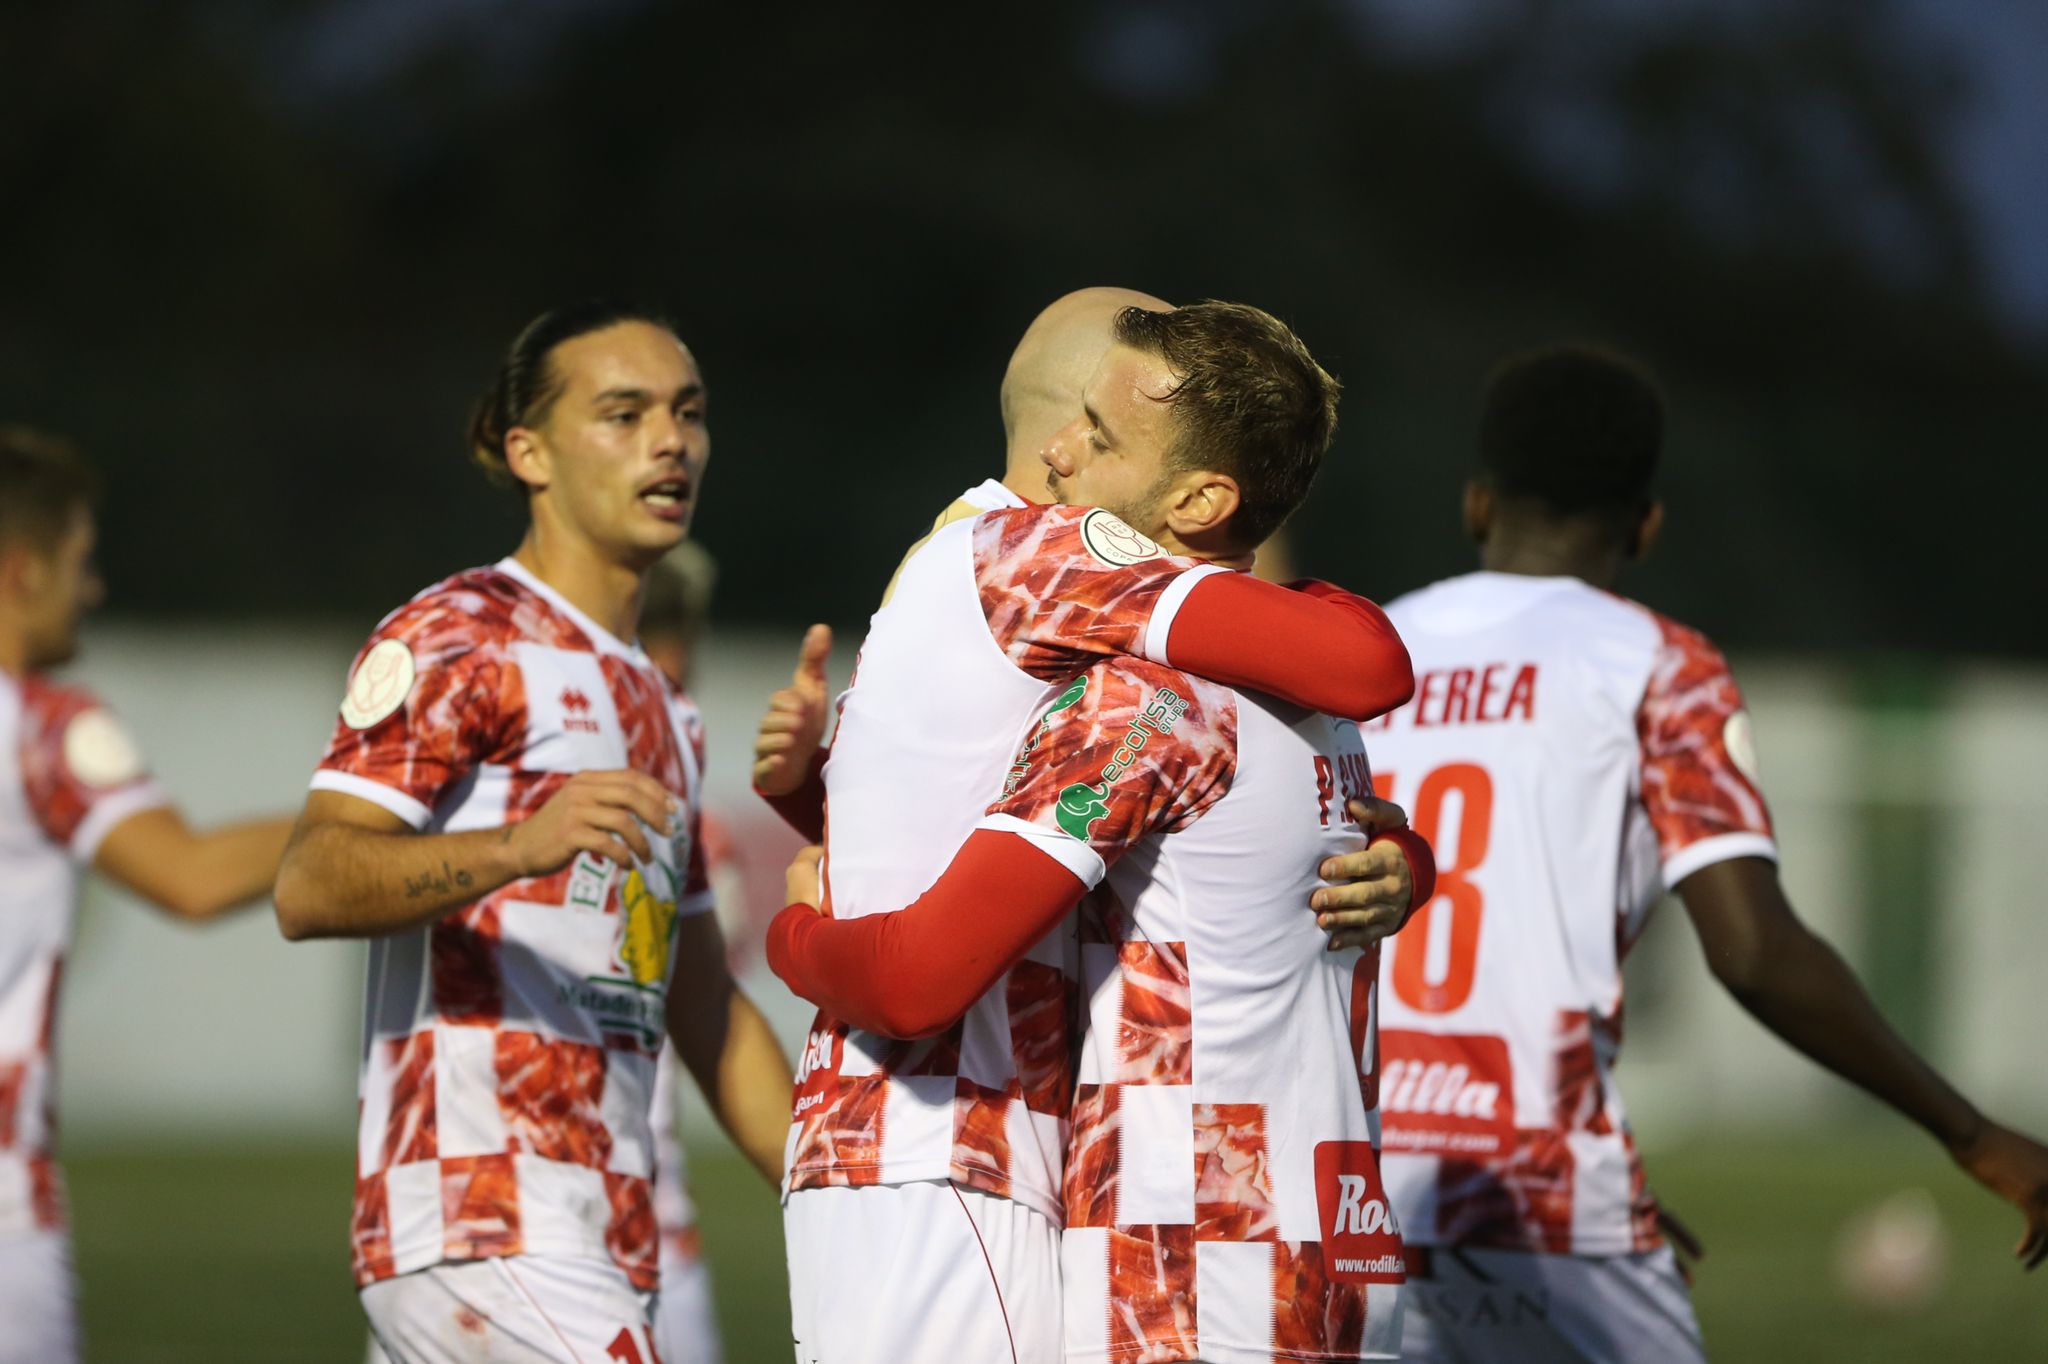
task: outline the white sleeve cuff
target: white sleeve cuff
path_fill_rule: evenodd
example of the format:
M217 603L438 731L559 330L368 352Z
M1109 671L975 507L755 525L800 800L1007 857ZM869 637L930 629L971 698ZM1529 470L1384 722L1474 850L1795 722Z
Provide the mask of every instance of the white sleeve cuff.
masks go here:
M1094 888L1106 874L1106 865L1092 847L1060 831L1046 828L1007 814L992 814L984 817L975 828L1009 833L1020 837L1067 869L1089 889Z
M1230 571L1213 564L1205 564L1179 574L1161 596L1148 621L1143 644L1144 657L1153 662L1174 667L1168 655L1167 642L1173 622L1189 594L1202 579L1215 574Z
M359 775L324 768L316 771L310 785L310 789L331 791L363 799L384 809L400 818L416 831L424 828L433 816L430 808L406 793Z
M1715 863L1741 857L1760 857L1776 862L1778 857L1775 841L1767 835L1745 831L1713 836L1691 843L1663 861L1663 876L1666 889L1674 888L1689 875Z
M104 838L121 823L133 815L170 804L167 795L152 782L144 781L101 799L94 803L74 832L68 850L72 858L80 864L91 864Z

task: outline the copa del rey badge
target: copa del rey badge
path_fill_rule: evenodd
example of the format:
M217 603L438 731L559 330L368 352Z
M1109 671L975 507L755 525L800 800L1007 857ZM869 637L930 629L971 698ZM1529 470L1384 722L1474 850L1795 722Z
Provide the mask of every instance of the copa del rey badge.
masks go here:
M1105 564L1115 567L1123 567L1165 556L1159 545L1106 510L1095 509L1088 512L1081 520L1081 538L1089 553Z
M341 720L355 730L366 730L393 714L406 700L417 674L415 659L410 647L399 639L385 639L372 646L363 657L352 675L340 709Z

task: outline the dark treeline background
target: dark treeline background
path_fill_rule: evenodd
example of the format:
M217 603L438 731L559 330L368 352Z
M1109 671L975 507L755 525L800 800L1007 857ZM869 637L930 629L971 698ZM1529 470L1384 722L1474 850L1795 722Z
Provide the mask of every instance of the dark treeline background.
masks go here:
M1294 532L1302 567L1384 597L1471 563L1455 519L1480 376L1501 352L1560 337L1604 340L1641 352L1664 374L1673 405L1666 540L1628 588L1742 649L2048 655L2037 557L2048 362L2000 313L1944 149L1972 89L1942 48L1880 0L1681 6L1499 0L1446 43L1392 43L1368 2L1043 3L1023 8L438 0L124 4L0 7L0 416L71 432L110 474L102 556L119 612L371 619L435 577L509 549L520 514L464 463L464 410L511 333L535 310L579 293L622 292L669 301L711 380L716 451L697 534L720 556L725 620L860 622L900 549L959 486L999 466L996 380L1022 325L1059 291L1094 282L1256 302L1288 318L1347 385L1340 442Z

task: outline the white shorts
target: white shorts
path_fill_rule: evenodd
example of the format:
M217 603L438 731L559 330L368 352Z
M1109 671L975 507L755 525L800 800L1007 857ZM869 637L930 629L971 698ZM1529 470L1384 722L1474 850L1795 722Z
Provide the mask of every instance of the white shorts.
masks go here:
M661 1287L652 1326L656 1346L663 1364L722 1364L722 1344L717 1325L708 1264L700 1255L675 1252L665 1242L661 1260Z
M514 1256L438 1265L375 1283L361 1290L360 1297L374 1335L392 1364L656 1364L649 1328L652 1295L636 1290L612 1262L581 1259Z
M38 1230L0 1237L0 1364L74 1364L79 1355L75 1286L68 1233L58 1230Z
M1401 1360L1434 1364L1704 1364L1703 1342L1687 1286L1669 1247L1648 1253L1602 1257L1473 1249L1433 1249L1426 1276L1411 1273L1407 1283Z
M1061 1356L1060 1233L1046 1217L1016 1202L934 1180L893 1186L805 1189L788 1195L784 1214L797 1364L1059 1364Z

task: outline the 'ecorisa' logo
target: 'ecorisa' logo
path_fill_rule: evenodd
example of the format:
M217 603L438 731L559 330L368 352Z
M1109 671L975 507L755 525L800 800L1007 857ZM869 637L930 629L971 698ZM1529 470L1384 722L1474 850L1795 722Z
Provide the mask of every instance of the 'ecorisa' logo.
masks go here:
M1086 692L1088 679L1085 674L1074 679L1054 701L1040 719L1031 736L1020 750L1007 776L1004 791L1005 797L1014 794L1026 775L1033 755L1050 729L1055 716L1077 703Z
M1106 510L1096 509L1085 514L1081 523L1081 535L1084 545L1093 556L1107 565L1123 567L1164 556L1160 546Z
M1077 782L1061 790L1055 817L1061 829L1078 840L1086 842L1091 824L1108 815L1107 782L1100 787Z

